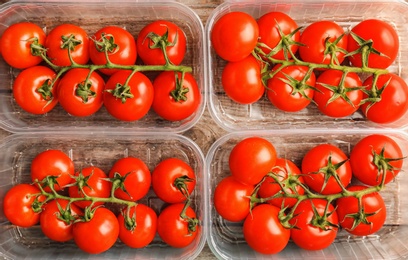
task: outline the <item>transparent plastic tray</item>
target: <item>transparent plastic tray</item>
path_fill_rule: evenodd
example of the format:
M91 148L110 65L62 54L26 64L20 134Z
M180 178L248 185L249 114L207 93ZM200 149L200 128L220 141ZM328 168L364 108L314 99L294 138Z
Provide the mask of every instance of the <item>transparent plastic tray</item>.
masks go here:
M83 118L71 116L58 105L50 112L45 115L32 115L22 110L15 102L11 91L13 81L20 70L12 69L0 58L0 127L10 132L67 131L81 131L152 132L182 132L193 126L200 118L205 108L206 98L206 68L204 49L204 29L201 21L195 12L183 4L171 0L155 1L70 1L45 0L41 1L10 1L0 6L0 35L11 24L23 21L33 22L44 28L45 32L62 23L72 23L82 27L91 35L104 26L114 25L126 28L135 38L143 27L154 20L163 19L171 21L180 26L187 35L187 52L182 64L193 68L193 73L202 94L201 104L193 115L186 119L174 122L163 120L151 110L147 115L138 121L130 122L123 122L112 117L103 106L95 115ZM146 73L150 78L154 79L155 73Z
M276 11L284 12L294 19L300 26L305 26L317 20L332 20L344 28L346 32L363 19L375 18L384 20L392 24L397 31L400 39L400 50L396 62L389 67L389 71L397 74L408 82L408 72L406 68L408 64L408 19L408 2L396 0L353 1L349 0L331 1L305 0L281 1L247 1L233 0L224 2L211 12L206 24L205 32L207 39L210 39L211 31L216 21L228 12L237 11L245 12L257 19L267 12ZM344 129L383 128L403 128L408 126L408 115L403 116L401 120L385 125L381 125L368 121L360 111L348 117L336 119L323 115L312 103L305 109L299 112L292 113L284 112L274 107L265 95L260 101L250 105L243 105L236 103L226 96L221 83L221 75L226 62L216 55L210 41L208 41L207 50L209 71L208 76L209 91L208 102L209 110L216 123L228 131L233 131L267 129L331 129L340 128Z
M186 137L175 135L169 135L165 136L156 134L147 135L105 134L95 135L49 134L14 134L4 139L0 145L0 258L5 259L192 259L198 256L205 244L206 198L207 191L204 170L204 156L196 144ZM33 158L40 152L47 149L61 149L73 159L76 169L91 165L98 166L107 173L117 159L127 156L133 156L142 159L152 171L156 164L165 158L174 157L182 159L192 167L196 174L196 186L192 195L193 201L192 206L195 210L201 226L200 231L193 243L184 248L173 248L163 243L157 234L152 243L143 249L133 249L123 244L120 240L110 249L102 254L92 255L83 252L72 241L63 243L54 242L44 236L39 225L29 228L19 228L9 223L5 217L3 211L3 199L7 191L14 185L21 183L30 183L30 165ZM157 198L152 189L140 202L150 206L158 213L165 206L163 202Z
M336 145L348 155L354 144L359 140L367 135L374 133L382 133L394 139L400 146L405 157L408 153L408 136L404 132L352 131L346 132L338 131L330 132L320 131L297 132L269 131L247 131L227 134L216 141L209 150L206 160L206 172L208 176L208 209L207 242L210 248L217 258L222 259L400 259L408 257L408 248L406 244L408 237L408 174L408 164L405 159L402 170L397 176L396 180L388 184L381 192L386 204L387 216L385 224L381 230L372 235L364 237L357 237L351 236L344 230L340 230L334 243L324 250L314 251L303 250L290 241L286 248L278 254L272 255L265 255L257 253L246 244L242 234L242 222L236 223L225 221L216 211L213 203L214 189L222 178L229 175L228 160L231 149L241 140L247 137L254 136L262 137L272 142L276 149L279 157L290 159L299 166L305 153L315 145L323 143L330 143Z

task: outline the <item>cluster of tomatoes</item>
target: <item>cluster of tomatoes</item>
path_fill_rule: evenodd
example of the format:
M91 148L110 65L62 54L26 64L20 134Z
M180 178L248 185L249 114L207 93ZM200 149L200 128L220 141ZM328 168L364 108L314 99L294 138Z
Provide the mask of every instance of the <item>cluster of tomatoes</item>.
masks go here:
M377 123L391 123L401 118L408 109L408 86L402 78L387 70L396 60L399 49L399 39L396 31L389 23L376 19L364 20L352 27L349 32L334 21L326 20L316 21L300 28L296 21L286 14L281 12L266 13L257 20L247 13L241 12L229 12L216 21L211 32L211 43L217 55L227 61L222 74L222 85L226 95L236 102L242 104L253 104L265 95L275 107L285 112L296 112L304 109L313 102L321 112L328 116L338 118L349 116L360 110L368 120Z
M156 165L152 172L142 160L136 157L124 157L114 162L108 174L96 166L85 167L76 172L72 159L60 150L47 150L38 154L31 163L31 184L23 183L13 186L5 195L3 201L4 216L14 225L26 228L39 224L45 236L55 241L62 242L73 240L78 247L88 253L96 254L104 252L113 246L118 239L128 246L134 248L142 248L151 244L157 233L164 243L176 248L186 247L194 241L199 231L198 221L195 211L192 207L191 195L195 188L196 178L194 170L185 161L173 157L164 159ZM138 201L146 197L151 187L157 197L164 202L160 209L156 209Z
M267 139L260 137L248 137L238 142L232 149L229 156L229 166L230 174L222 179L216 186L213 199L215 208L219 215L227 221L243 223L243 234L248 245L256 251L265 254L274 254L284 249L290 240L303 249L312 250L324 249L333 243L339 230L343 229L353 235L364 236L377 232L386 221L386 207L380 192L399 172L403 163L402 151L395 139L379 134L372 134L362 138L352 147L349 155L337 146L329 143L317 144L305 152L299 165L288 159L279 157L274 145Z
M133 121L141 119L152 109L165 120L178 121L190 117L197 109L201 101L201 94L191 68L181 65L187 49L186 35L180 27L170 21L158 20L146 25L136 38L124 28L116 26L107 26L90 35L81 27L73 24L61 24L53 28L46 34L41 27L33 23L27 22L16 23L8 27L1 36L0 47L4 59L10 66L21 70L13 84L13 93L16 103L29 113L38 114L48 113L59 103L63 109L73 116L85 117L94 114L104 105L111 116L124 121ZM152 80L145 75L144 71L156 71L161 72ZM142 65L136 60L140 57Z

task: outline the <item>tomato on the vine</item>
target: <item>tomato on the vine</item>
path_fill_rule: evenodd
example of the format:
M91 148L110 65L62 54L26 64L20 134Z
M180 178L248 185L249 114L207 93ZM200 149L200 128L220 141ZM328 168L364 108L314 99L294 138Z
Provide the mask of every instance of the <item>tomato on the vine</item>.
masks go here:
M231 174L239 181L251 185L257 185L262 179L272 168L276 164L277 155L276 150L272 143L265 139L260 137L248 137L238 142L231 151L229 158L229 166Z
M347 187L351 181L352 177L352 172L349 159L345 153L341 149L334 145L328 143L326 144L320 144L315 146L306 153L303 158L301 168L304 178L305 183L314 191L323 194L334 194L342 191L342 187ZM341 185L335 180L337 179L340 181Z
M395 60L398 54L399 48L399 38L397 32L392 26L392 25L382 20L376 19L369 19L362 21L352 28L348 36L348 44L347 49L350 54L349 59L354 66L359 67L365 66L373 68L380 68L384 69L390 66ZM366 55L366 60L363 65L363 59Z
M286 228L281 224L279 216L281 208L268 204L261 204L253 208L252 211L246 218L243 225L243 233L245 240L252 249L263 254L273 254L278 253L284 249L288 243L290 238L290 229Z
M41 196L41 192L39 188L33 185L29 184L17 184L7 191L3 199L3 208L4 216L14 225L25 228L30 227L38 223L40 219L40 214L42 206L42 202L45 200L45 196Z
M395 178L402 168L404 157L400 146L395 140L388 136L380 134L373 134L365 137L358 141L352 148L350 155L350 164L353 172L353 176L363 183L372 186L381 184L384 180L384 185L390 182Z
M179 26L169 21L161 20L157 20L142 28L136 41L138 54L145 65L162 65L166 64L165 56L162 51L165 50L168 60L171 64L178 65L183 61L187 47L187 40L184 31Z
M361 196L361 204L355 196L342 197L336 200L336 213L337 211L340 226L350 233L355 235L364 236L372 234L378 231L384 225L386 218L386 205L380 193L376 192L372 192ZM360 191L368 188L367 186L359 185L347 187L347 191Z
M125 121L132 121L139 120L147 114L153 102L154 94L154 89L152 83L145 75L140 72L131 73L133 71L123 70L112 75L106 82L103 101L108 112L117 119ZM126 83L128 77L132 78Z
M168 203L179 203L185 201L188 196L190 196L194 189L196 184L196 178L195 173L191 166L182 160L177 158L168 158L161 161L154 169L152 173L152 187L156 195L162 200Z
M68 66L72 65L70 56L75 63L84 65L88 63L89 57L89 38L85 30L80 27L76 25L70 24L60 24L51 30L48 34L46 38L44 46L47 50L47 55L52 63L58 66Z
M11 66L15 68L22 69L28 68L37 65L41 63L42 59L38 54L37 56L39 50L33 52L37 55L33 55L31 45L34 44L41 48L44 44L46 39L46 35L42 28L35 24L30 22L19 22L21 23L16 23L8 27L3 33L1 37L0 43L0 47L2 55L5 61Z
M125 200L136 201L144 197L148 192L150 188L151 182L151 176L150 171L148 167L141 159L134 157L129 156L124 158L119 159L114 163L109 172L109 177L117 187L114 193L115 197Z
M20 72L13 83L13 95L17 104L24 110L33 114L45 114L52 110L58 102L57 91L58 80L54 82L56 74L53 70L45 66L33 66Z
M259 31L258 25L255 19L249 14L242 12L231 12L224 15L218 20L215 23L211 31L211 35L210 36L212 45L216 53L225 60L230 61L238 61L243 59L249 55L253 51L256 46L258 41Z
M41 182L48 178L52 177L54 185L53 186L54 190L57 191L62 190L64 187L72 182L75 171L75 167L73 162L71 158L66 154L60 150L50 149L51 150L46 150L37 154L32 161L30 169L31 173L31 179L34 183L35 181ZM43 184L42 182L41 186L48 192L51 191L50 187Z
M183 77L182 73L170 71L163 71L153 80L154 93L154 97L152 105L153 110L161 117L170 121L177 121L185 119L192 115L199 107L201 100L201 93L195 80L192 74L186 72Z
M89 69L75 68L68 71L59 82L58 87L58 92L59 102L66 112L74 116L82 117L91 115L97 112L103 106L103 92L105 84L104 80L97 72L93 71L88 79L90 71Z

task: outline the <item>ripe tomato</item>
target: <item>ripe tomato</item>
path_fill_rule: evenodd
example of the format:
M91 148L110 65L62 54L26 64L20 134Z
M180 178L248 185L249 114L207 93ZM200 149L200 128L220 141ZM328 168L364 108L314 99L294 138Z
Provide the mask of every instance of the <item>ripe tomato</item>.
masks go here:
M155 236L157 229L157 215L153 209L145 205L141 204L137 204L137 206L131 207L128 212L126 208L118 215L119 229L119 239L125 244L130 247L135 248L142 248L146 246L152 242Z
M74 181L78 184L69 187L68 191L71 198L83 198L85 193L89 197L107 198L110 197L111 189L111 182L107 180L108 177L100 168L93 166L83 168L81 171L75 173L76 178ZM73 203L81 208L87 207L91 205L95 207L103 204L103 202L96 202L92 204L92 202L88 200L81 200Z
M283 250L289 242L290 234L290 229L285 228L280 222L279 216L280 208L269 204L260 204L253 209L251 213L246 218L243 225L243 232L245 240L251 248L260 253L265 254L274 254Z
M112 247L115 243L118 237L119 233L119 224L116 216L108 209L102 207L98 207L93 210L91 214L91 219L83 221L77 222L73 225L73 238L76 245L82 250L88 253L93 254L98 254L106 251Z
M344 37L345 33L342 27L340 27L336 22L320 20L312 23L305 28L301 35L300 40L302 44L299 48L299 55L303 61L321 64L330 64L331 62L338 65L342 63L345 57L348 38Z
M337 206L336 210L338 215L340 225L348 232L355 235L364 236L372 234L378 231L383 225L386 219L386 206L380 193L374 192L361 196L362 201L360 205L358 198L352 196L340 198L336 200ZM348 187L348 191L359 191L368 188L368 186L358 185Z
M229 160L229 166L231 174L239 181L251 185L257 185L267 173L271 171L276 162L277 156L275 148L272 143L265 139L260 137L249 137L237 143L230 153Z
M296 112L301 110L308 106L312 100L315 92L314 89L316 78L314 72L308 72L308 67L304 66L293 65L285 67L275 74L267 83L267 97L274 106L283 111L290 112ZM274 66L273 71L275 71L281 67L281 64Z
M15 68L22 69L28 68L37 65L42 61L41 57L37 55L33 55L31 48L31 44L44 45L46 35L42 28L35 24L28 22L19 22L21 23L16 23L8 27L3 33L1 37L0 46L1 52L4 59L9 65Z
M46 177L53 177L55 183L53 186L54 190L58 191L63 189L66 185L72 182L75 171L75 167L73 162L70 157L63 152L59 150L52 149L50 150L46 150L38 154L34 158L31 163L31 179L34 183L36 181L42 182ZM51 190L49 186L42 185L45 191L50 192Z
M66 112L72 115L81 117L85 116L89 116L97 112L103 106L103 92L105 83L102 77L95 71L92 72L87 83L85 81L90 73L89 69L74 68L68 71L60 81L58 85L58 92L59 102Z
M44 196L41 196L41 192L39 188L30 184L17 184L7 191L3 199L3 208L4 216L14 225L25 228L30 227L38 223L40 219L41 205L45 198Z
M244 184L238 181L232 176L227 176L220 181L217 185L214 191L214 196L213 200L214 206L218 214L223 218L228 221L235 222L239 222L244 220L250 211L250 198L249 198L254 190L255 186L253 185Z
M43 66L35 66L24 70L18 74L13 84L13 95L17 104L26 111L33 114L44 114L52 110L58 102L57 91L58 80L53 82L57 74L50 68Z
M115 197L125 200L136 201L144 197L148 192L150 188L151 180L151 176L150 171L148 167L141 159L134 157L128 157L119 159L115 162L110 170L109 174L109 178L113 179L113 185L117 185L117 188L114 193Z
M218 55L225 60L230 61L238 61L243 59L251 53L257 45L259 33L259 29L256 20L248 14L243 12L231 12L224 15L216 21L211 31L211 40L212 46Z
M402 167L403 163L403 156L402 151L398 143L391 138L387 136L379 134L373 134L365 137L358 141L352 149L350 155L350 160L351 168L355 177L363 183L370 186L379 185L384 179L384 183L386 184L393 180L397 175Z
M106 58L105 51L107 52L109 61L117 65L131 65L135 64L137 57L137 52L136 43L134 37L126 30L120 27L114 26L106 26L95 33L92 37L92 41L89 46L90 58L93 64L100 65L108 64ZM100 71L107 75L111 75L118 71L118 69L101 69Z
M153 82L154 92L154 97L152 105L153 110L161 117L170 121L179 121L187 118L195 112L199 106L201 101L201 94L197 84L193 76L189 73L185 73L184 78L183 78L181 73L177 73L170 71L164 71L157 76Z
M71 56L73 61L78 64L87 64L89 59L89 39L87 34L85 30L78 26L71 24L60 24L51 30L46 37L45 46L44 46L47 50L47 55L52 63L58 66L70 66L72 63L70 57Z
M363 95L363 100L368 101L361 105L361 109L368 119L373 122L382 124L391 123L403 117L408 109L408 85L403 79L395 74L390 73L388 74L384 74L379 76L374 88L373 87L373 75L366 79L363 84L369 92L368 96L365 92Z
M153 102L154 94L154 89L152 84L148 78L143 74L139 72L132 74L132 72L123 70L116 73L109 78L105 85L105 90L103 98L104 105L109 113L117 119L125 121L133 121L138 120L145 116L149 110ZM131 77L129 82L125 85L125 83L130 75Z
M258 60L251 55L243 59L238 61L232 62L227 63L223 70L221 78L222 80L222 85L226 95L234 101L240 104L250 104L254 103L260 99L263 95L265 90L261 77L261 66Z
M291 161L287 159L281 158L277 158L275 166L271 169L271 173L275 175L283 185L286 188L282 191L281 187L273 178L269 176L265 178L259 187L258 196L262 198L268 198L273 196L278 193L283 194L285 193L303 195L305 190L298 183L304 183L303 177L299 168ZM268 203L278 207L292 207L297 202L297 198L274 198L269 200L268 199Z
M73 237L72 231L73 225L74 220L79 216L83 214L81 209L68 201L63 199L56 199L49 202L45 205L43 210L40 216L40 226L43 233L49 238L55 241L62 242L70 241Z
M297 228L291 228L291 238L295 244L304 249L309 250L320 250L326 248L334 242L338 231L338 225L339 219L337 214L333 205L328 205L326 200L320 199L308 199L299 203L294 212L294 217L289 222Z
M187 42L184 31L177 25L171 22L163 20L157 20L142 28L136 41L137 47L137 51L144 64L149 65L162 65L167 64L162 50L165 49L169 62L175 65L179 65L183 60L185 55Z
M353 66L362 67L363 65L362 56L363 56L362 52L367 53L368 59L364 65L373 68L382 68L384 69L390 66L395 60L398 54L399 48L399 40L398 35L394 28L388 23L384 21L376 19L369 19L361 22L353 27L348 37L348 44L347 48L348 52L352 54L349 58ZM355 51L362 50L359 52Z
M297 52L299 45L293 43L299 42L300 36L300 32L296 29L298 29L298 25L291 17L284 13L280 12L269 12L260 17L257 21L259 29L259 41L267 45L270 49L264 47L260 48L267 54L271 53L271 48L274 54L270 57L281 60L287 60L291 58L293 53L294 54ZM283 43L283 38L291 44L289 48L291 52L287 49L281 47L286 47Z
M346 154L339 148L331 144L321 144L315 146L307 152L303 158L301 168L304 178L305 183L313 190L322 194L334 194L342 191L342 187L338 183L335 178L339 179L343 187L348 186L351 181L352 176L352 172L349 160Z
M173 247L178 248L182 248L187 246L193 242L199 233L200 229L198 225L193 225L188 221L181 216L184 207L184 203L175 203L168 206L159 214L158 218L157 227L157 231L161 239L167 244ZM187 207L185 214L187 218L193 221L197 221L196 214L191 207Z
M195 187L196 183L196 178L195 173L191 166L182 160L177 158L168 158L161 161L154 169L152 173L152 187L156 195L162 200L168 203L177 203L184 202L188 196L192 193Z
M349 72L343 77L343 72L336 70L326 70L317 78L316 89L315 94L313 98L319 110L324 114L331 117L344 117L353 114L359 107L364 93L361 91L362 83L357 73Z

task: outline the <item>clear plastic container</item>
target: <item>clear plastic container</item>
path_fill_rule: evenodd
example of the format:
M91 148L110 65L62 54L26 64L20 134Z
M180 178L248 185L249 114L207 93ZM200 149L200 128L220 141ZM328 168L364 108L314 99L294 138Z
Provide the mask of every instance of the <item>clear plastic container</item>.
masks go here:
M182 132L192 127L200 118L205 108L206 100L206 68L204 49L204 30L201 20L193 10L183 4L171 0L155 1L59 1L55 0L35 1L26 1L22 0L8 2L0 6L0 35L11 24L23 21L33 22L44 28L45 32L62 23L72 23L82 27L91 35L104 26L114 25L126 28L135 38L143 27L154 20L163 19L174 22L183 29L187 37L187 52L182 64L193 68L193 73L202 94L202 100L195 114L184 120L173 122L162 119L151 110L146 116L139 120L132 122L123 122L112 117L103 106L95 115L83 118L72 116L67 113L58 105L50 112L45 115L32 115L22 110L15 102L11 91L13 82L19 70L12 69L0 58L0 127L10 132L69 131L99 132L104 131L109 132L113 131L118 132ZM157 73L146 73L152 80Z
M384 199L386 205L387 217L385 224L382 229L373 235L362 237L351 236L344 230L340 230L334 243L324 250L314 251L302 250L291 241L284 250L274 255L265 255L257 253L246 244L242 232L242 222L237 223L226 221L216 212L213 202L214 191L217 184L223 178L230 175L228 161L231 149L241 140L248 137L255 136L263 137L272 142L276 149L278 156L291 160L299 166L305 153L315 145L323 143L330 143L337 146L348 155L351 150L358 140L372 133L384 134L394 139L402 149L404 157L408 154L408 136L405 132L351 131L347 132L337 131L330 132L324 131L310 131L306 132L298 131L249 131L243 132L230 133L217 140L210 149L207 155L206 162L207 186L209 191L208 198L208 209L207 242L210 248L217 258L222 259L402 259L408 257L408 250L406 243L408 236L408 177L407 173L408 164L405 159L402 169L394 181L390 183L380 192Z
M389 67L389 71L397 74L408 82L408 73L406 68L408 64L408 29L406 25L408 21L408 5L406 1L393 0L355 1L346 0L334 1L304 0L282 1L253 1L227 0L216 8L209 16L206 25L205 32L207 39L210 39L211 31L216 21L225 14L234 11L240 11L248 13L257 19L267 12L278 11L286 13L296 21L298 25L303 27L317 20L330 20L336 22L344 28L346 32L363 19L375 18L387 21L396 29L400 39L400 49L396 62ZM265 96L255 103L250 105L243 105L236 103L226 96L221 83L221 75L226 62L215 53L209 40L207 48L209 74L209 89L208 104L209 110L216 123L226 130L231 131L272 129L334 129L338 128L347 129L384 128L406 128L408 124L408 115L403 116L400 120L389 124L381 125L368 121L360 111L348 117L336 119L323 115L314 104L310 104L307 108L299 112L284 112L274 107Z
M0 257L6 259L192 259L198 256L205 244L206 202L207 191L204 170L204 157L198 146L188 138L177 135L168 135L150 134L146 135L114 134L79 135L73 134L49 134L14 134L4 139L0 145ZM156 164L165 158L176 157L185 161L192 167L196 174L196 186L192 196L193 200L192 207L195 211L200 222L200 231L193 243L183 249L172 248L164 243L157 234L152 243L143 249L133 249L118 241L110 250L98 255L90 255L80 250L73 241L62 243L54 242L43 235L39 225L29 228L19 228L10 224L3 214L3 199L7 191L14 185L21 183L31 183L30 168L32 159L40 152L48 149L61 149L73 159L76 169L92 165L97 166L107 172L116 160L128 156L133 156L142 159L152 171ZM157 198L151 188L147 196L139 201L151 206L158 214L165 205L161 200Z

